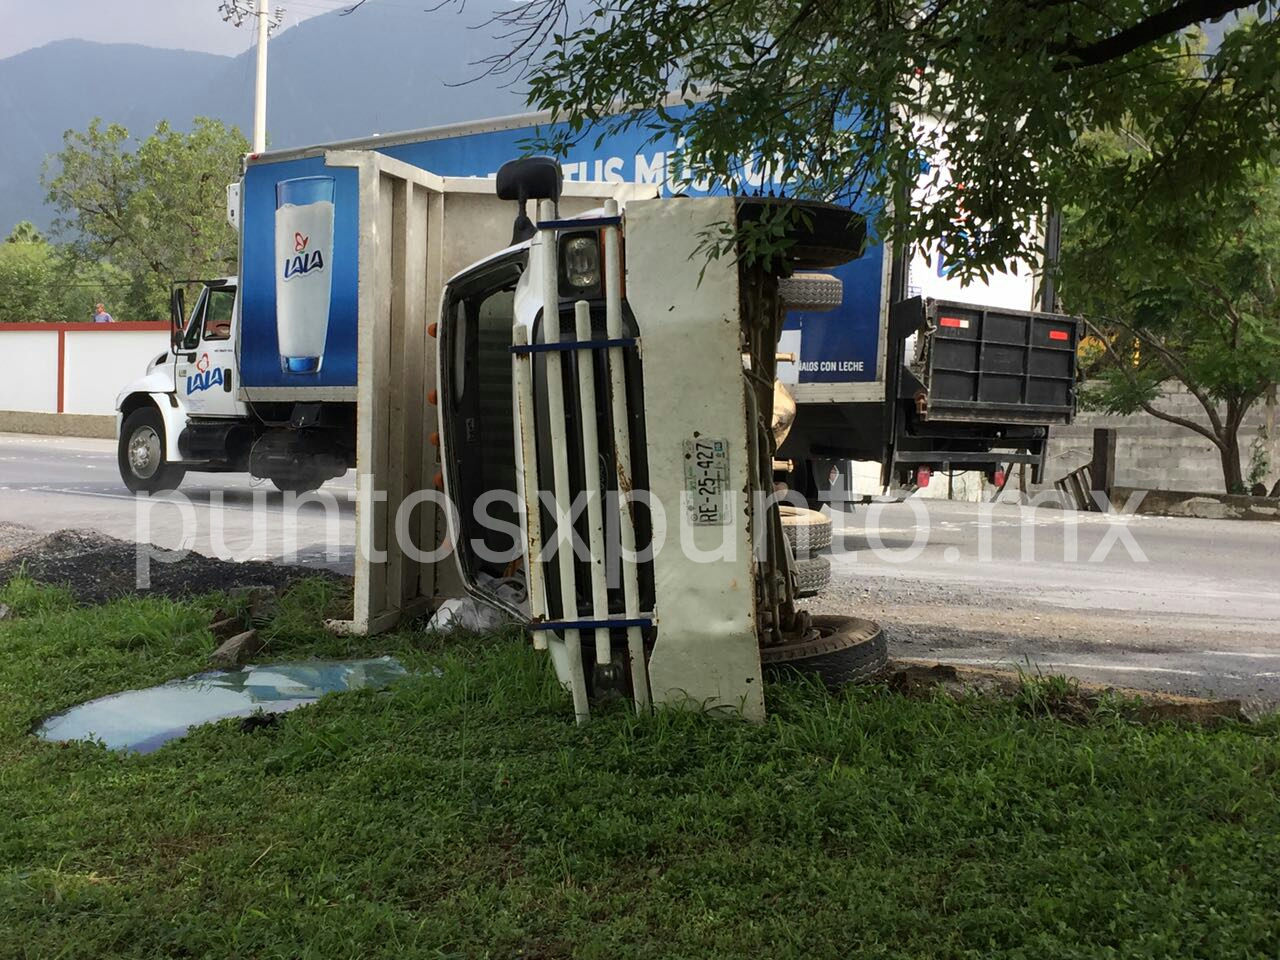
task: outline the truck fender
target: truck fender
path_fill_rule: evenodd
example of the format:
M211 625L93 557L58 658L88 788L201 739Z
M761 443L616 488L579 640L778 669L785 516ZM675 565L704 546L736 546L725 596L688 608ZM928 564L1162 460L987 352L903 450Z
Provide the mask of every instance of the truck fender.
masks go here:
M143 376L126 385L117 395L115 405L117 412L121 412L129 398L139 394L177 394L172 364L164 364L152 368Z

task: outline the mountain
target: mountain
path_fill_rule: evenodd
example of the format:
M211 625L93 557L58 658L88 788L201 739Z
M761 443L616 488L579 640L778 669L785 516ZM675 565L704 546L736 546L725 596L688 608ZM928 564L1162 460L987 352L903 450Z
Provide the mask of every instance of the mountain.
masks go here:
M310 19L272 39L269 49L268 138L270 148L290 147L521 112L525 109L523 96L497 78L478 77L482 70L471 64L499 48L487 23L489 13L481 4L449 5L431 12L407 5L366 4L350 16L328 14ZM195 115L215 116L248 132L251 128L255 51L231 57L139 46L64 40L0 60L0 202L0 238L19 220L30 219L43 228L53 218L38 179L45 157L60 150L63 130L83 128L95 117L124 124L134 136L145 137L160 119L184 129Z
M40 175L45 156L59 150L65 129L83 129L96 116L124 124L132 131L150 130L164 116L167 102L195 97L229 58L214 55L125 45L104 45L69 39L0 60L0 128L6 132L0 139L0 237L7 236L14 222L29 218L43 228L53 213L44 206Z

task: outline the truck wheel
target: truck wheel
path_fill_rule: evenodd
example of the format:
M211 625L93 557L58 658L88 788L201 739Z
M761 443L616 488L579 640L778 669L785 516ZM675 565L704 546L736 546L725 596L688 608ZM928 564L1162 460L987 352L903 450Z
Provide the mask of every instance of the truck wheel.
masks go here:
M320 475L311 473L301 473L287 476L274 476L270 478L274 486L281 492L299 495L319 489L324 483L326 478Z
M818 511L780 503L779 508L784 532L797 556L819 551L830 546L832 539L832 520Z
M831 566L829 558L822 556L796 560L795 565L797 580L797 596L803 598L816 596L829 582L831 578Z
M124 420L118 442L118 465L123 482L130 491L151 493L176 489L186 474L185 467L167 461L165 430L162 415L153 406L147 405L132 412Z
M861 618L830 616L816 616L812 618L813 631L802 640L761 647L761 659L765 676L776 679L794 673L817 675L829 688L837 688L846 684L865 682L875 678L888 663L887 643L881 628L876 623Z

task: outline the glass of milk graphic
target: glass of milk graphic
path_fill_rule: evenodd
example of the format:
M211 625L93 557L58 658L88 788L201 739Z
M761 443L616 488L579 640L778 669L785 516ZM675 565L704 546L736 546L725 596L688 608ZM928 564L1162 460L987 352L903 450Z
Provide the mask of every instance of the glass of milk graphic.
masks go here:
M281 181L276 184L276 315L278 342L282 371L292 374L316 374L321 369L328 327L331 293L331 258L333 247L334 201L334 178L318 176Z

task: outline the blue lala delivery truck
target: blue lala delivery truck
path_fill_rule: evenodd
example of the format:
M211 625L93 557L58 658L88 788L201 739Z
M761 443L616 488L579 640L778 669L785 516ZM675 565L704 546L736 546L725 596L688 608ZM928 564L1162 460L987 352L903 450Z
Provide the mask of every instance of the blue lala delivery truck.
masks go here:
M131 490L173 489L187 471L248 471L284 490L309 491L357 465L356 403L362 370L357 327L361 217L357 170L325 162L327 157L371 152L442 178L492 178L504 162L522 155L530 138L549 115L531 114L248 156L239 182L228 188L228 215L240 231L240 275L175 285L172 306L173 347L118 396L120 474ZM1005 463L1029 463L1040 479L1049 429L1073 417L1077 323L1051 312L1052 292L1026 269L967 286L952 278L939 258L908 254L872 239L858 259L830 271L842 282L841 302L834 310L790 312L779 346L778 377L795 400L797 416L777 456L781 479L811 500L850 497L849 461L881 463L882 483L910 483L933 468L996 470ZM561 163L567 193L590 205L593 184L632 185L652 196L701 195L709 191L680 177L677 144L646 143L648 132L631 130L585 144ZM456 269L499 251L503 242L477 247L477 238L493 231L466 231L457 213L451 234ZM767 192L766 173L747 170L753 185Z

